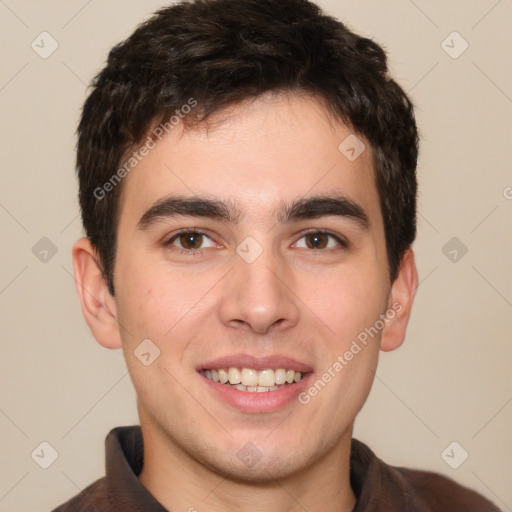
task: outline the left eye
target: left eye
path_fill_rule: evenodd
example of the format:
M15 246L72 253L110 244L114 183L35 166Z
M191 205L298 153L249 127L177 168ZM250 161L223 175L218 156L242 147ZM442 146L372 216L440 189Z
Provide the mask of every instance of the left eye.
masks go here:
M169 245L174 245L182 249L189 250L197 250L209 247L214 247L215 245L211 238L203 233L198 232L194 231L184 231L179 233L170 239L167 243ZM208 240L211 242L207 245L203 245L204 240Z
M346 247L348 245L338 237L332 234L324 232L312 232L302 236L296 244L296 247L316 250L321 249L331 249L338 246Z

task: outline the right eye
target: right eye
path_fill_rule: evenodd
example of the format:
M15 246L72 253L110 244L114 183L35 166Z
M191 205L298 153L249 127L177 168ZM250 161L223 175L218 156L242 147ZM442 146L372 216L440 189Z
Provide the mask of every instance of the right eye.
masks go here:
M187 252L194 253L200 252L203 248L215 247L213 240L204 233L196 230L182 230L173 236L166 242L165 246L174 246L181 250L182 254ZM205 240L211 241L208 245L204 246Z

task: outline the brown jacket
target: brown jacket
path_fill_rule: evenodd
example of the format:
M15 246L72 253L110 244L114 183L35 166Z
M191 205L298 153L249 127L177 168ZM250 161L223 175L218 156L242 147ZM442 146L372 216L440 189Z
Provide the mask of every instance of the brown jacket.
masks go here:
M352 512L500 512L498 508L482 496L437 473L428 472L390 466L383 462L363 443L353 439L351 453L351 484L357 499L356 505ZM57 508L52 512L168 512L145 488L137 478L143 466L143 441L140 426L114 428L106 437L106 477L99 479L69 501Z

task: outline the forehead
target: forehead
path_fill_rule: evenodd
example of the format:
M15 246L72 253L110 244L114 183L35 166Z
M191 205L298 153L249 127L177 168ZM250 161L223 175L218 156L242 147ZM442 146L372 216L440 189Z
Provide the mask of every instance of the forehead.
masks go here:
M228 201L240 211L242 220L270 220L284 203L311 195L342 194L363 205L371 219L380 217L379 197L376 190L370 145L343 124L330 118L322 102L311 96L300 96L293 93L261 97L214 114L207 122L186 130L181 124L177 125L145 155L124 180L119 223L137 223L144 211L163 198L170 195L211 197Z

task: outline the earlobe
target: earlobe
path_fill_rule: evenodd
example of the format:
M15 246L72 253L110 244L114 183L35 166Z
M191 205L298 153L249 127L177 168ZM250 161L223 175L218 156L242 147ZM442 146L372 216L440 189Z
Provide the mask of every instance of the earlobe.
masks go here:
M79 296L83 315L95 339L106 348L121 348L121 340L116 315L115 303L99 267L97 253L88 238L82 238L75 243L72 253L76 288Z
M403 255L398 276L392 285L388 307L388 321L382 333L380 348L383 351L391 351L400 347L404 341L407 327L411 312L416 290L418 286L418 277L413 250L408 248Z

